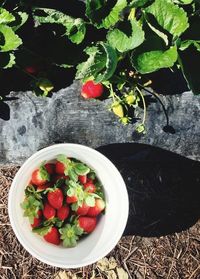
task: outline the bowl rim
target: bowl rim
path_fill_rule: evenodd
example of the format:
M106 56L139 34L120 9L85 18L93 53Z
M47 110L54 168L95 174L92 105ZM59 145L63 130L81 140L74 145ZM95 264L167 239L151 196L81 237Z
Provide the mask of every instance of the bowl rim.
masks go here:
M129 211L129 199L127 190L126 185L119 171L116 167L108 158L98 151L90 147L81 144L69 143L61 143L57 144L54 144L47 147L43 148L36 152L32 155L22 164L20 168L17 172L13 180L9 191L8 200L8 213L11 225L16 237L20 243L32 256L36 258L42 262L52 266L55 266L61 268L78 268L82 267L87 266L96 262L106 256L117 244L123 234L125 228L127 223ZM55 148L61 147L65 147L69 147L76 148L76 147L84 149L94 153L102 159L107 161L118 174L121 179L121 187L124 193L124 197L123 198L125 202L123 210L124 214L123 222L121 222L121 226L117 233L115 237L115 241L111 242L111 245L108 244L102 255L95 257L95 258L80 264L55 264L53 261L42 258L35 250L28 246L24 243L23 239L17 230L12 211L12 207L11 200L14 193L15 188L14 186L19 178L23 174L23 170L29 162L33 161L36 157L46 151L49 151Z

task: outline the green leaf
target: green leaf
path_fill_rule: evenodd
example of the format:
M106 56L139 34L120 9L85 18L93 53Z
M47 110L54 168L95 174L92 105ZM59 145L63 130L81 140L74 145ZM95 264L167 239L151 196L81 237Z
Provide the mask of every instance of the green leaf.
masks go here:
M28 14L24 12L17 12L15 13L14 11L15 19L15 20L8 25L11 27L12 27L13 31L17 31L21 26L25 24L25 23L28 19Z
M0 8L0 24L7 24L15 20L15 17L5 9L4 8Z
M107 39L109 43L112 47L116 49L120 52L124 52L135 48L142 44L144 40L144 33L141 27L137 21L135 20L131 20L129 23L131 26L132 31L130 36L129 36L124 32L117 28L109 32L107 36Z
M162 51L164 50L155 50L139 54L133 53L132 58L132 63L136 70L142 74L150 73L158 70L162 68L167 68L172 67L177 60L178 57L177 50L176 46L172 46L168 50Z
M47 226L35 228L32 229L33 232L39 234L41 236L45 236L51 229L53 225L49 225Z
M85 175L89 173L90 172L90 168L84 164L82 163L76 163L74 167L75 172L79 175Z
M148 3L149 2L153 2L150 0L134 0L130 1L129 7L130 6L131 7L135 7L136 8L141 7Z
M196 49L198 51L200 51L200 40L184 40L186 41L182 41L180 47L178 48L182 51L183 51L193 45Z
M4 69L12 68L13 66L14 64L15 66L15 55L13 53L5 52L3 53L2 51L0 54L0 67Z
M0 25L0 33L3 37L3 45L1 41L0 46L0 51L3 52L11 51L16 49L22 44L22 40L15 34L11 27L4 25Z
M131 0L129 4L130 7L135 7L136 8L144 6L147 4L151 3L153 0Z
M62 25L65 29L65 34L72 42L76 44L80 44L84 39L86 32L86 26L84 20L80 18L74 18L56 10L44 8L39 8L41 9L35 9L34 18L39 24L51 23L52 24L58 24ZM44 16L38 15L36 14L39 12L44 12Z
M159 25L173 35L173 37L179 36L189 27L188 18L186 12L181 8L176 5L170 0L155 0L155 2L151 5L146 8L145 7L145 12L153 15L157 21Z
M144 17L148 25L154 33L156 33L165 43L167 47L169 43L168 35L166 33L167 31L162 28L156 21L154 17L150 14L146 13L144 13Z
M90 56L89 57L88 60L82 63L77 66L77 70L76 79L82 79L87 78L93 76L96 83L99 83L107 80L112 76L116 69L118 60L117 54L115 50L110 46L109 45L104 43L101 43L96 46L90 47L85 49L86 54Z
M120 15L123 10L127 5L127 1L125 0L111 0L107 1L97 0L87 0L86 3L86 15L94 25L98 28L104 28L108 29L116 24L120 19Z
M176 4L182 5L186 5L190 4L194 2L194 0L174 0L172 1Z

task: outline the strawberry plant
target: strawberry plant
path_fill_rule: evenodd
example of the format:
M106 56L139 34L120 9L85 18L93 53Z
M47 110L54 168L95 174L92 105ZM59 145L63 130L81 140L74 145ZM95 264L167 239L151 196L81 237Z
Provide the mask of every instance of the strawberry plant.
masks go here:
M1 5L0 16L0 28L1 38L0 51L2 68L16 67L20 69L32 79L31 85L36 94L46 96L55 88L50 76L52 74L46 68L56 67L67 71L71 69L76 70L75 78L83 83L81 94L84 98L110 98L110 104L108 109L115 114L125 126L139 116L139 121L136 130L141 133L145 133L145 122L147 115L147 106L146 101L147 95L151 94L163 105L159 95L149 88L154 81L150 79L150 74L167 68L172 71L181 71L189 87L195 94L200 94L200 84L197 72L200 62L200 38L199 34L200 14L200 0L87 0L83 2L78 1L71 1L76 4L77 8L75 13L66 3L68 12L64 12L52 5L45 6L38 1L32 1L28 4L24 1L19 1L12 10L6 1ZM22 39L17 34L19 28L31 22L31 30L35 36L34 32L38 30L42 33L40 42L44 43L46 48L41 52L28 49L31 45L22 31ZM36 57L40 65L21 62L20 57L29 56ZM53 49L51 44L45 44L46 37L54 40ZM142 119L139 113L141 106L144 111ZM58 168L63 169L65 164L61 162ZM195 56L195 61L190 60L191 53Z
M33 171L29 185L25 188L25 198L21 205L21 206L24 211L24 216L29 218L30 226L33 232L38 234L44 238L44 240L55 245L59 245L61 242L66 247L72 247L77 245L77 241L83 236L90 233L95 229L100 216L104 212L106 204L105 203L103 188L94 171L84 163L72 158L68 158L64 155L59 155L55 161L55 163L44 163L37 169ZM61 170L65 176L59 177ZM62 168L60 168L60 163L63 163Z

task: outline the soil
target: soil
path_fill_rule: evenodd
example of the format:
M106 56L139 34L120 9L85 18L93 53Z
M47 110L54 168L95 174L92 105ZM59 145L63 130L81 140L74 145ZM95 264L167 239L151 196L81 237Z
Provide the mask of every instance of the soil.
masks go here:
M7 203L8 192L14 176L19 168L15 166L10 167L1 167L0 170L0 278L5 279L23 279L27 278L48 279L63 279L82 278L87 279L114 278L123 279L128 278L145 279L156 279L160 278L169 279L200 279L200 221L191 227L184 231L165 236L157 237L144 237L131 235L122 237L113 251L104 260L117 262L111 267L104 267L100 262L84 268L72 270L64 270L46 265L31 256L19 243L14 234L8 218Z

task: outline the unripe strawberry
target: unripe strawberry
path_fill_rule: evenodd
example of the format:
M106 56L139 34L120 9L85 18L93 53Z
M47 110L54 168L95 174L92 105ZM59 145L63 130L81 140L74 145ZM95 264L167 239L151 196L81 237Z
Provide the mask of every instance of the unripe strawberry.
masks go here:
M121 118L124 117L124 113L123 106L118 102L114 102L112 105L112 110L114 114Z
M132 105L135 101L136 100L136 96L132 94L127 95L125 97L125 101L128 105Z

